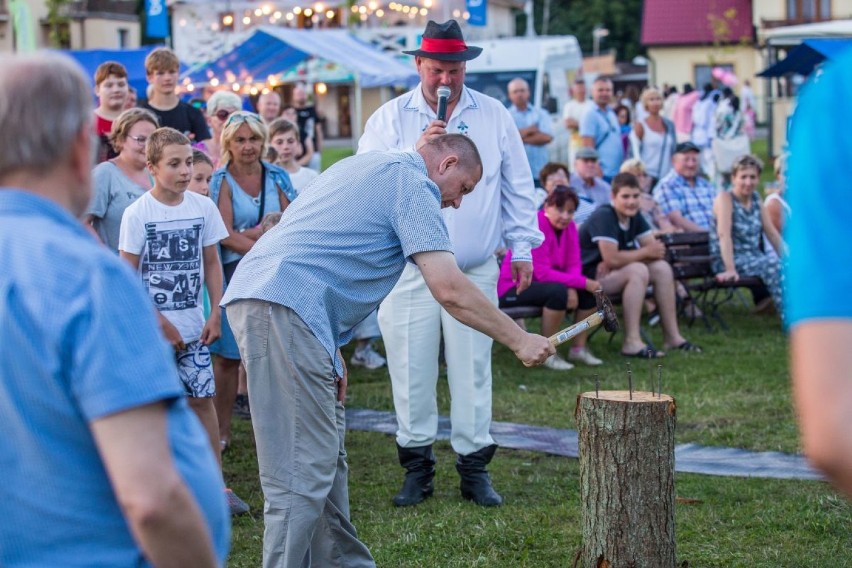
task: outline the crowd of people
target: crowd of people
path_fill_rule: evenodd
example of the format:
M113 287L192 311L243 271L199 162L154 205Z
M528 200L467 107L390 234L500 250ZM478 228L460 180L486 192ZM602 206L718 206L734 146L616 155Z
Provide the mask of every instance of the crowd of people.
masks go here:
M661 358L671 351L701 353L678 329L678 303L690 301L666 260L657 232L708 231L719 281L755 275L764 283L751 289L757 306L782 303L779 255L783 247L778 226L790 212L780 193L764 204L756 188L763 165L746 151L732 158L730 141L743 136L748 123L739 98L729 91L648 88L634 100L615 101L612 80L602 77L573 84L562 116L568 129L570 165L547 161L547 146L553 143L551 116L530 102L530 86L521 78L507 84L511 107L465 86L465 64L483 50L466 44L456 21L428 24L414 58L421 84L379 108L367 122L357 153L320 174L321 127L303 85L296 86L289 106L273 91L260 95L253 113L231 90L216 91L198 108L181 100L176 92L179 62L171 49L157 48L145 60L148 96L131 105L125 68L114 62L103 63L94 75L98 107L82 109L79 71L59 56L38 55L7 62L0 72L4 87L23 109L41 96L15 79L22 70L64 78L53 86L66 114L51 168L22 153L25 175L4 177L2 185L38 188L64 177L74 181L76 194L41 194L68 206L60 213L21 194L5 205L39 218L19 232L45 244L44 266L84 265L96 285L81 284L54 270L54 289L63 309L80 310L42 341L80 337L81 352L60 351L74 385L61 384L84 409L72 434L83 439L91 427L89 466L114 483L115 498L85 481L100 506L119 516L138 497L126 486L142 475L119 461L145 441L129 438L148 426L151 446L130 463L171 453L153 468L172 484L159 516L181 503L184 534L206 530L197 559L220 563L228 548L224 504L236 515L249 507L222 483L221 461L230 444L233 414L252 418L265 503L264 566L335 565L342 554L348 566L373 566L373 559L349 520L344 413L347 372L339 347L357 340L351 363L373 369L388 364L398 425L396 447L405 478L393 504L414 506L434 494L439 357L445 360L451 397L451 436L462 497L484 507L503 503L486 469L498 449L491 435L491 347L494 340L507 345L523 363L567 372L576 364L601 365L580 333L563 358L547 340L573 311L577 322L595 311L595 291L620 295L624 318L623 357ZM153 560L177 535L156 535L131 506L127 531L104 554L137 554ZM541 335L529 333L498 308L528 305L542 307ZM176 436L174 412L184 421L191 410L202 427L184 446L165 443ZM655 314L664 335L659 349L645 343L640 333L643 309ZM93 129L99 138L94 171L83 168L89 147L76 140ZM437 87L450 87L445 118L437 117ZM176 473L195 459L209 462L195 476ZM377 354L372 339L382 336L387 356ZM131 346L112 345L124 329ZM130 387L124 374L151 381ZM85 240L84 228L97 237L100 248ZM32 419L55 420L42 410ZM16 343L23 354L35 347Z

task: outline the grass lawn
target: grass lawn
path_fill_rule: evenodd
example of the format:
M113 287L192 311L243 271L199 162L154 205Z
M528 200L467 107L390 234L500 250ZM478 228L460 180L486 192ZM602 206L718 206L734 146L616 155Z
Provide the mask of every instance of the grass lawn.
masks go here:
M352 517L362 539L370 547L380 567L569 567L581 540L577 460L524 451L500 450L490 468L497 489L503 494L507 504L497 509L483 509L460 499L453 452L446 441L436 445L439 462L435 496L418 507L398 509L390 503L402 480L392 437L377 433L349 432L348 437ZM676 505L677 557L695 567L771 567L852 566L852 506L823 482L766 480L678 474L676 494L699 502ZM731 332L706 332L699 322L684 335L706 349L703 355L670 354L664 361L664 391L676 397L678 409L676 443L694 442L707 445L796 452L800 448L791 401L785 342L777 317L748 315L746 306L731 304L724 310ZM576 428L573 418L576 394L594 388L593 372L584 366L565 373L523 367L504 346L494 346L493 419L563 428ZM252 514L235 519L230 566L257 567L260 563L263 526L262 505L249 422L236 421L233 446L225 457L225 471L230 485L252 505ZM348 407L392 410L391 392L387 370L352 369ZM618 355L620 336L611 342L600 332L589 345L607 363L598 369L602 389L626 389L626 360ZM633 364L635 388L648 390L647 368L639 361ZM450 404L444 376L439 382L440 413L447 415ZM661 344L660 331L654 328L651 339Z

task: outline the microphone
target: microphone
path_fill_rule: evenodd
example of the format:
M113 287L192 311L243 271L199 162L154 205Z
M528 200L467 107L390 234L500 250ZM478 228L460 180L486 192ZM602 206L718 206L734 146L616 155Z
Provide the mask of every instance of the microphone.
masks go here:
M448 100L451 94L451 89L446 86L439 86L436 92L438 96L437 113L437 119L446 123L447 104Z

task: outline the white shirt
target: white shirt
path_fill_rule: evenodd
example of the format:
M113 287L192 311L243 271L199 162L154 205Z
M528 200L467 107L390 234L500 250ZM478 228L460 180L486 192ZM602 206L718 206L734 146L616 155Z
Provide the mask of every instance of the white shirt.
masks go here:
M508 110L496 99L465 87L448 123L446 132L465 134L475 143L483 161L483 176L471 194L465 196L460 209L444 208L443 215L453 244L456 261L463 271L480 265L493 258L494 252L504 241L512 251L514 260L531 261L531 249L541 245L543 235L538 228L532 175L518 130ZM369 119L359 143L358 152L413 149L422 133L437 116L422 96L422 88L419 83L413 90L384 104Z
M291 183L297 195L319 175L315 170L305 167L301 167L296 173L287 172Z
M174 207L161 203L148 192L125 209L120 228L119 249L140 256L138 271L155 306L177 329L185 342L195 341L200 337L204 324L204 318L200 292L204 281L203 247L212 246L229 235L218 209L212 200L207 197L187 191L182 202Z
M564 104L562 116L563 120L570 118L576 121L578 125L582 122L582 118L588 110L594 108L594 103L589 98L581 102L573 98ZM579 134L579 125L578 128L569 130L571 134L571 141L570 143L572 151L575 151L582 146L582 140ZM573 152L570 159L573 164Z

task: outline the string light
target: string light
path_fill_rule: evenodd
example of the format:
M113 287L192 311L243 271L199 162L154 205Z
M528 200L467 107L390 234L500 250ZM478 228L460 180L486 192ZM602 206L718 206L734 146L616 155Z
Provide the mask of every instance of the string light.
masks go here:
M308 8L304 10L304 15L307 17L311 17L313 14L313 10L310 8Z
M334 18L335 14L335 11L331 9L328 9L325 14L327 19L331 19Z
M286 20L289 21L293 21L295 17L295 16L292 12L288 12L285 17Z
M251 19L249 16L245 16L242 20L243 24L246 25L250 25L251 23Z

